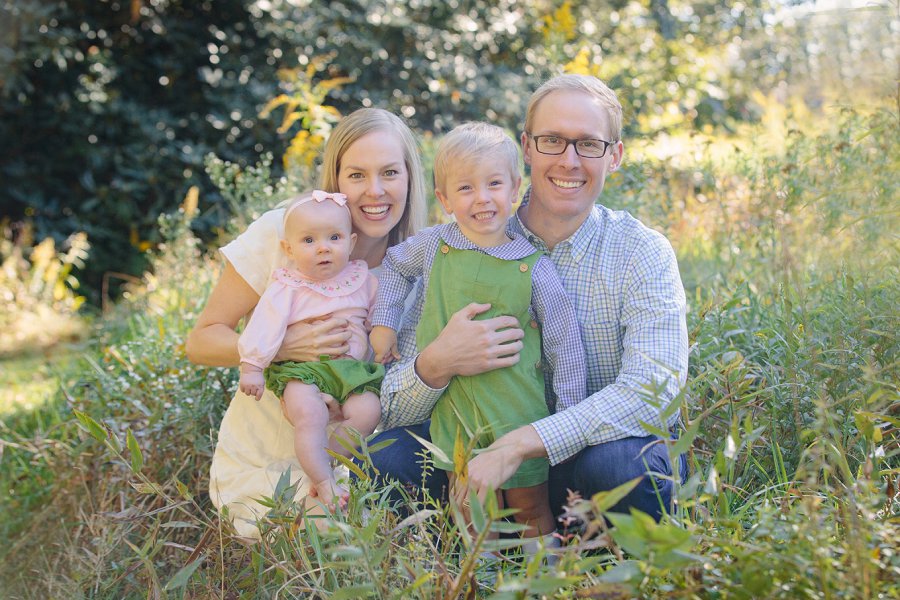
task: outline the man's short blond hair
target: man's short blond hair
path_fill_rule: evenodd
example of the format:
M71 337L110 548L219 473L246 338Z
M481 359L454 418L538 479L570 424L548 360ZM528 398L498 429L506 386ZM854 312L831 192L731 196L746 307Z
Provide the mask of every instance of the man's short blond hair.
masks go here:
M531 96L526 112L525 131L532 134L536 110L541 101L554 91L574 91L586 93L594 98L608 113L610 130L606 133L611 137L605 141L613 142L621 140L621 136L623 117L623 109L614 91L599 79L593 76L572 74L566 74L552 78L539 87Z
M500 127L482 122L471 122L457 126L443 137L437 150L434 161L434 186L446 194L445 183L450 170L469 165L483 163L495 164L507 168L513 181L519 177L519 156L518 147L514 140Z

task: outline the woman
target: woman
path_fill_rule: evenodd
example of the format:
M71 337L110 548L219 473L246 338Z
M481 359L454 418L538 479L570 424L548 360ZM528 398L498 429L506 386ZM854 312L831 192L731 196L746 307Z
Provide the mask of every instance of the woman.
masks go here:
M350 259L365 260L371 270L379 267L388 247L404 239L424 225L426 210L424 175L414 135L399 117L381 109L359 109L341 120L326 144L318 188L346 194L357 239ZM223 418L211 467L210 496L219 510L227 506L238 534L259 538L256 522L267 510L256 499L272 496L282 474L289 469L292 483L298 482L295 499L300 500L308 493L308 484L294 456L292 427L284 417L278 400L269 390L258 403L254 397L237 392ZM209 366L238 366L237 329L239 321L254 309L274 270L285 265L278 243L282 236L283 207L265 213L237 238L221 249L226 265L186 343L186 352L191 362ZM297 323L289 328L276 360L313 361L323 355L338 356L349 351L346 321L332 317L315 322Z

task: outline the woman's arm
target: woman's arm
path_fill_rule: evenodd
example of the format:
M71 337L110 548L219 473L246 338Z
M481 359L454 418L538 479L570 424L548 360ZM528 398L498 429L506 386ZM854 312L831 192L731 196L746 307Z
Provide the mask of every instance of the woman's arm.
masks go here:
M238 342L239 336L236 329L241 319L253 309L259 301L260 296L238 273L230 262L226 261L224 269L194 327L186 339L186 353L190 361L200 365L232 367L239 364ZM321 355L338 356L349 352L350 333L345 319L327 316L318 321L293 323L287 330L281 348L275 357L275 361L290 359L300 362L317 360Z
M185 348L188 359L194 363L207 366L228 367L237 366L240 361L237 347L239 336L236 329L240 320L254 308L261 297L237 272L230 262L226 261L224 269L194 327L188 335Z

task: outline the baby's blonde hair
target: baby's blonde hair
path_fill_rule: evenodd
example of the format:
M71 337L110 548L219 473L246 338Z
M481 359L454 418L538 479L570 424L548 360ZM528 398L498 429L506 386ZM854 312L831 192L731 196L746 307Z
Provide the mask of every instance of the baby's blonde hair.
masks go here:
M519 178L519 158L518 147L515 142L502 128L483 122L471 122L457 126L443 137L437 150L434 161L434 182L435 188L443 191L449 171L453 168L458 168L461 161L464 165L487 162L507 168L512 179Z

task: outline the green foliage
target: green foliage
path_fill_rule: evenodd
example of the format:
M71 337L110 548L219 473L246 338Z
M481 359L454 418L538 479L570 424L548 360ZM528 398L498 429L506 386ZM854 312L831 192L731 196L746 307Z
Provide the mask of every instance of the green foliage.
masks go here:
M231 369L199 369L186 361L181 344L217 273L190 228L196 205L190 193L181 209L159 220L164 242L150 257L153 269L101 323L80 363L72 366L55 401L28 415L13 415L3 430L3 459L0 463L0 534L11 542L0 551L0 586L9 593L45 597L292 597L499 598L546 597L827 598L894 597L900 594L900 557L895 548L898 535L898 384L900 373L897 306L900 290L895 234L896 113L846 114L806 138L790 133L785 144L748 154L746 140L728 141L741 150L717 155L715 144L694 140L697 147L673 160L656 158L649 144L631 167L611 178L604 202L628 207L675 242L688 291L691 362L687 388L678 405L685 427L679 439L666 442L671 455L687 450L692 475L678 490L673 515L658 524L639 514L606 514L628 487L569 502L565 548L551 553L560 561L551 567L542 561L550 551L523 558L513 537L487 540L487 530L513 536L518 529L492 501L472 507L475 532L456 526L457 507L405 500L402 512L365 478L354 487L347 513L319 532L296 504L286 477L268 500L262 542L247 547L215 513L206 494L210 456L219 421L236 383ZM274 182L267 160L247 170L210 157L207 169L224 197L247 220L276 201L289 184ZM497 561L478 560L482 549L502 551Z
M83 233L74 234L64 243L65 252L57 251L53 238L47 238L36 245L32 245L32 230L26 226L15 235L7 222L3 222L0 240L0 357L46 348L63 340L71 341L83 335L86 324L76 315L85 299L76 293L79 283L72 273L73 268L82 267L90 247Z
M53 237L58 244L75 232L85 232L95 251L78 275L91 302L101 304L105 280L109 296L117 297L122 282L146 269L145 250L162 240L156 230L157 215L172 211L191 186L199 187L202 207L192 226L207 240L229 221L229 208L200 169L208 152L239 165L253 164L263 152L273 152L278 170L283 160L311 166L334 118L362 105L392 109L422 130L441 132L464 120L486 119L519 131L529 91L552 74L565 70L598 74L620 91L630 138L662 132L732 129L765 116L765 100L793 93L815 108L836 101L890 94L896 74L890 5L867 6L850 14L813 12L809 6L763 0L741 3L616 0L587 2L454 0L378 1L219 0L215 2L92 0L45 2L28 0L0 4L0 194L0 204L11 218L33 222L38 238ZM260 112L289 97L286 121L299 116L303 127L289 144L275 119L260 118Z
M203 156L212 151L226 158L248 157L278 146L273 128L257 121L258 107L269 98L275 69L266 62L267 41L252 26L245 2L238 0L210 2L90 2L21 2L4 4L4 74L0 80L0 203L11 218L32 220L39 237L54 235L59 241L72 232L83 231L97 250L80 276L97 298L103 272L123 272L138 276L146 267L142 251L159 240L155 230L157 215L172 210L191 185L209 188L202 176ZM212 211L197 222L202 229L225 217Z

